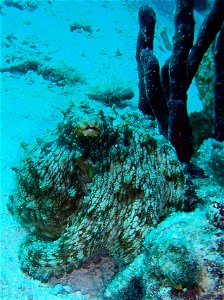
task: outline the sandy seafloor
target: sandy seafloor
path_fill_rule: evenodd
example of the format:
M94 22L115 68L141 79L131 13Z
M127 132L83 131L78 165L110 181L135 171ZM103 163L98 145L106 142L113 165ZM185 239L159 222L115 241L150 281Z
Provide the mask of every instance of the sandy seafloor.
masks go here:
M114 273L114 263L106 257L96 261L61 279L54 279L48 284L43 284L30 278L21 272L17 255L20 242L26 233L24 229L12 218L6 207L7 199L13 191L14 181L14 173L10 167L17 165L23 152L19 143L30 143L49 129L55 128L56 124L63 119L61 110L65 109L71 102L78 103L82 101L89 101L87 94L94 86L114 85L119 84L129 86L135 93L135 97L125 104L136 110L138 99L138 82L135 55L136 40L138 29L138 9L142 3L148 3L154 5L157 15L157 19L155 43L155 52L161 64L172 54L166 48L160 34L163 28L166 28L170 41L172 41L173 29L173 17L174 1L66 1L37 1L37 8L31 11L3 4L1 10L1 38L2 46L1 57L3 66L9 62L23 60L28 56L40 61L44 56L55 64L65 63L80 70L84 79L82 83L60 86L31 70L25 73L17 72L1 72L1 101L2 107L1 130L1 260L0 299L32 299L36 300L45 299L98 299L99 292ZM200 110L197 90L194 82L189 92L189 111ZM92 32L88 32L82 29L71 32L69 25L75 21L90 25ZM102 103L91 100L93 105L97 107L103 107ZM200 20L200 15L195 16ZM22 3L28 1L16 1ZM14 1L5 1L9 3Z

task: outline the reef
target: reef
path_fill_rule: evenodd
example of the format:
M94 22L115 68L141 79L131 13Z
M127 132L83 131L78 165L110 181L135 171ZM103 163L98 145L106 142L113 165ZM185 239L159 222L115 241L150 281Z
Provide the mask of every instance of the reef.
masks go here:
M223 225L223 206L224 192L222 186L212 188L212 195L205 191L210 181L219 178L220 174L215 160L210 169L211 178L192 179L185 173L182 165L179 161L171 144L159 132L155 121L137 111L125 110L124 114L119 115L109 108L105 111L95 111L90 107L85 109L71 106L63 112L64 118L55 131L51 132L31 146L21 145L25 152L18 167L13 168L16 174L16 183L15 192L10 198L8 209L29 233L21 243L19 254L22 270L34 278L46 282L53 276L60 276L80 267L82 263L101 253L107 253L119 266L116 277L108 284L101 299L159 299L165 294L172 299L189 299L189 295L201 295L213 291L220 293L222 261L221 255L222 241L221 229ZM219 179L218 184L224 183ZM201 149L202 157L205 157Z
M191 140L191 128L186 109L187 87L192 79L188 76L195 64L188 60L189 53L195 58L195 52L200 43L193 44L193 1L187 2L180 0L175 14L176 26L175 41L171 58L162 68L160 77L159 63L153 53L153 40L155 24L155 13L150 7L143 7L139 12L140 29L138 37L136 54L139 78L139 111L128 108L119 113L105 105L104 110L94 110L93 104L77 106L71 104L66 111L62 111L63 119L54 131L49 131L32 145L21 144L24 154L18 166L12 168L16 175L16 184L14 192L9 198L8 209L18 222L27 230L28 234L21 243L19 255L22 270L33 278L45 282L77 269L84 263L103 253L111 257L118 267L117 273L102 293L102 300L146 300L218 299L222 299L223 255L224 190L222 125L223 107L220 102L223 91L223 69L221 53L223 48L223 26L216 45L215 64L215 136L199 146L196 162L204 171L207 176L193 176L192 172L187 172L186 163L190 161L193 151ZM184 32L184 40L179 33L184 21L188 22ZM205 37L203 30L199 37ZM219 6L221 2L217 0L215 4ZM178 79L178 73L184 75ZM39 68L34 64L32 68Z
M9 209L19 222L31 233L22 243L19 254L22 269L33 277L43 281L48 280L51 276L60 275L73 269L79 267L80 263L103 250L107 251L121 266L131 262L140 251L146 229L156 225L173 211L184 210L189 210L195 203L189 180L185 175L172 147L157 131L155 122L151 121L137 112L130 112L120 116L114 115L113 111L108 115L102 112L96 113L78 113L70 108L64 113L65 117L63 123L59 124L57 130L42 140L38 139L36 145L27 148L23 145L25 149L25 154L18 168L13 168L17 175L17 187L14 195L10 198Z

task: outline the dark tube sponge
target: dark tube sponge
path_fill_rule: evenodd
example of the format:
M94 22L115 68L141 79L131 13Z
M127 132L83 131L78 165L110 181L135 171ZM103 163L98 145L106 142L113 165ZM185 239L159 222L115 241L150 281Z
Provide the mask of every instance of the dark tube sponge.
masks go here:
M214 134L214 138L219 141L224 141L224 24L223 24L218 37L216 46L215 59L215 70L216 74L215 79L215 90L214 109L215 117Z
M194 46L193 47L189 55L188 62L188 79L187 88L189 88L194 76L196 73L199 67L201 61L205 53L208 49L212 42L215 38L218 32L219 32L224 20L224 1L222 0L215 0L214 4L211 11L205 19L198 34L198 36Z
M141 62L143 67L144 73L144 79L147 98L153 112L158 122L160 132L166 137L167 137L168 126L167 121L168 123L168 112L167 103L163 91L160 79L160 73L159 64L158 60L153 53L149 48L141 50Z
M173 99L186 101L187 99L186 93L187 73L187 61L190 49L192 48L194 35L194 27L193 8L194 0L176 0L175 23L175 31L173 52L171 57L170 64L170 99Z
M139 97L138 108L143 114L151 116L154 120L154 115L152 111L151 107L148 101L145 88L144 77L144 72L143 67L141 63L142 62L137 62L138 75L139 81L138 85L139 91Z
M181 100L171 100L168 102L169 116L168 122L169 124L168 133L168 137L172 145L175 147L178 158L180 162L189 163L193 153L192 138L192 130L190 125L189 118L187 112L186 104Z
M148 48L152 50L153 50L153 44L155 28L156 19L156 15L154 11L151 7L145 6L144 6L140 8L139 13L139 26L140 26L137 40L136 53L136 58L139 63L140 59L140 53L142 49L144 49Z
M209 4L208 0L194 0L194 9L198 11L202 11L206 10L209 6Z
M176 0L175 23L175 32L173 52L170 61L170 99L168 103L169 116L168 121L168 137L170 141L175 148L180 162L189 163L193 153L192 138L192 132L186 107L187 97L187 91L186 87L187 83L187 61L190 50L193 44L194 32L194 28L193 7L194 1L192 0L187 1L183 0Z
M170 84L169 69L170 59L167 59L164 64L162 68L161 69L161 83L163 88L164 94L165 97L167 101L170 100Z
M147 6L142 6L139 12L139 23L140 27L137 40L136 53L137 67L138 71L139 83L139 102L138 107L143 113L144 114L154 116L150 106L148 102L145 89L144 78L144 73L143 68L141 64L140 57L140 53L142 49L146 49L147 47L152 50L153 48L153 43L155 27L156 17L155 13L153 9Z

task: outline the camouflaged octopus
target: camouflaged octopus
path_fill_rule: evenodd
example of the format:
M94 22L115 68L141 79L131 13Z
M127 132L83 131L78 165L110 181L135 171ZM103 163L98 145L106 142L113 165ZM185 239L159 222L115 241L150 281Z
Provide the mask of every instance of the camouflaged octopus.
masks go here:
M43 139L38 139L35 145L25 147L25 153L18 168L14 168L17 182L14 195L10 197L9 210L15 217L30 233L23 241L20 248L19 255L22 270L33 277L42 281L46 281L53 276L60 276L67 272L79 267L82 262L105 250L120 266L124 266L132 262L141 252L145 233L155 226L173 211L190 209L189 185L173 148L165 138L159 134L155 121L151 121L139 112L126 110L123 115L116 114L111 110L107 112L94 112L90 109L70 108L64 114L64 119L62 123L58 124L57 129Z

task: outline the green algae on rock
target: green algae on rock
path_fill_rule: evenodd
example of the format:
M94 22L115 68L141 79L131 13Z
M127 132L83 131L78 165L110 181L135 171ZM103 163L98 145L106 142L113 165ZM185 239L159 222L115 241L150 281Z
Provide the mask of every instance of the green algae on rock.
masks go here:
M39 58L39 59L31 57L30 58L28 54L27 57L23 58L18 62L9 63L5 64L0 68L0 72L9 72L13 73L16 72L25 74L29 71L33 71L42 76L44 79L56 84L56 85L61 86L70 85L80 83L84 83L85 79L82 73L78 69L71 66L67 64L62 61L50 62L45 59Z
M205 54L198 70L195 77L196 79L197 86L204 110L213 120L214 118L214 82L215 74L214 57L215 47L214 42L209 48Z
M203 167L207 174L215 183L223 187L224 187L224 142L220 142L214 139L210 138L210 139L205 140L199 149L199 158L201 166Z
M183 212L174 213L163 221L154 229L146 233L143 248L143 253L135 258L133 262L117 275L107 287L103 294L103 299L110 300L140 299L143 300L160 300L164 299L171 300L204 299L214 299L208 296L217 295L217 299L221 299L222 289L222 270L224 266L222 254L223 239L220 234L220 229L214 228L212 223L206 218L206 209L197 209L189 213ZM138 291L139 298L130 298Z
M77 21L76 20L74 21L69 25L70 29L71 32L76 31L82 31L82 30L91 34L93 33L93 30L91 24L87 23L89 22Z
M34 0L22 0L24 1L18 0L5 0L3 1L2 1L4 5L9 6L11 6L19 9L20 10L24 10L33 11L38 8L38 1Z
M107 84L109 83L94 86L91 88L87 95L90 99L98 101L100 101L106 105L107 106L117 105L119 107L125 106L125 100L129 100L133 98L134 97L134 93L131 88L127 85L121 83L115 82L113 83Z
M189 191L189 183L176 156L173 148L165 138L159 134L154 123L137 111L127 111L122 115L115 115L110 109L108 113L83 111L68 109L64 116L64 120L55 131L41 141L25 150L25 154L17 171L17 186L9 204L9 208L22 225L30 231L30 235L26 237L22 243L19 254L22 269L33 277L45 281L54 275L58 276L80 266L82 262L105 249L114 260L121 266L131 263L141 251L143 241L146 230L156 225L173 211L190 209L192 198Z
M190 122L192 129L193 134L193 138L192 140L194 149L194 153L193 157L198 155L198 149L205 139L207 139L211 137L213 133L214 123L214 118L212 117L203 110L202 111L192 112L190 115Z

